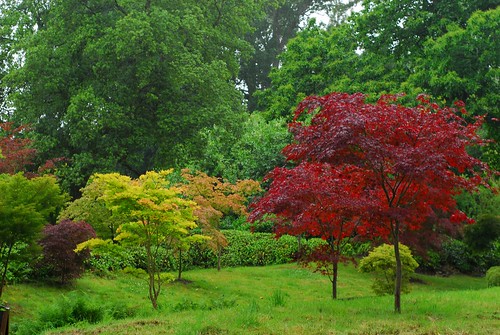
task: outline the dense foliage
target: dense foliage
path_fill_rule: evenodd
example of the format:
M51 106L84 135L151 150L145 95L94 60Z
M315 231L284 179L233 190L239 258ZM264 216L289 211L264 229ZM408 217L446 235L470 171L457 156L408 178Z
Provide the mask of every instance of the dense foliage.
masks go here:
M91 226L85 222L74 222L70 220L64 220L56 225L48 225L43 228L43 236L39 242L43 249L43 258L41 265L49 268L48 272L52 275L58 277L62 284L66 284L72 279L80 277L83 273L84 269L84 262L89 256L88 252L81 252L77 254L75 251L77 245L90 239L95 237L95 233Z
M27 179L23 174L19 173L14 175L0 174L0 298L4 287L9 263L14 252L20 253L25 252L33 253L32 245L38 240L45 224L54 223L58 212L66 200L66 195L62 193L57 183L55 178L47 176ZM35 253L30 256L35 258ZM21 247L20 251L17 247Z
M394 249L391 245L384 244L375 248L365 257L359 262L359 270L362 272L373 273L375 276L374 282L372 286L373 291L379 295L392 294L394 290L394 286L396 278L396 264L395 260ZM412 256L410 249L401 243L399 247L402 267L402 292L409 292L410 289L409 284L410 279L415 270L418 266L418 264Z

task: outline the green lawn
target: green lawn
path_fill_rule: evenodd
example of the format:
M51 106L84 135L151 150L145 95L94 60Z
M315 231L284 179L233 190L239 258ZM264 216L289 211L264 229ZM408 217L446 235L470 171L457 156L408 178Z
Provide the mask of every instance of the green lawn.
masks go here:
M88 275L78 281L73 287L64 289L33 285L16 285L7 287L4 297L12 307L11 319L13 331L35 320L62 301L81 296L108 311L117 307L133 316L117 321L108 315L100 323L92 324L85 322L69 327L57 329L43 334L65 334L70 335L111 334L115 335L150 334L330 334L496 334L500 328L500 288L486 288L486 279L461 276L444 278L419 275L419 282L413 285L413 292L402 297L402 315L393 314L393 301L391 296L378 297L373 295L370 289L371 281L369 275L359 273L353 266L341 267L339 277L339 298L336 302L330 298L331 286L327 278L294 264L263 267L223 269L220 273L213 269L184 272L185 281L172 283L164 287L159 301L160 311L153 311L147 296L147 282L128 275L119 275L114 279L98 278Z

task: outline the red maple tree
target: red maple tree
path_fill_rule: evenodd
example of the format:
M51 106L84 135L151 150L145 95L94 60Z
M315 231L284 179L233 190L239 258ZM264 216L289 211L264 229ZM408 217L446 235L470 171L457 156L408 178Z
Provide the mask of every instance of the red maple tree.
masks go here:
M463 103L456 104L459 110L430 103L425 96L418 96L420 104L415 107L407 107L395 104L397 96L382 96L376 104L367 104L363 94L334 93L321 97L307 97L297 108L293 122L288 125L295 141L282 150L288 160L297 164L302 162L327 164L340 172L347 167L355 167L359 180L344 184L339 191L352 209L350 221L357 217L363 218L363 224L356 226L356 233L368 236L387 238L394 246L396 262L395 311L400 313L401 275L401 261L399 255L399 243L402 232L419 230L435 212L448 213L451 222L462 222L467 220L466 215L457 210L453 196L463 189L473 190L482 182L481 173L487 169L486 165L466 152L467 146L484 144L477 132L484 119L478 116L473 123L467 123L459 113L465 113ZM300 187L310 188L312 192L321 192L321 185L306 185L299 181ZM266 196L255 205L258 214L260 210L266 211ZM270 191L278 196L289 191L282 192L271 185ZM290 201L288 210L297 211L295 204ZM357 191L358 183L362 185L364 192ZM277 178L276 173L271 173L270 178ZM331 225L337 225L338 220L332 220ZM350 219L340 212L341 218Z
M319 246L306 257L306 262L313 261L317 270L328 276L332 284L332 298L337 299L338 262L350 260L342 254L341 243L355 235L358 228L369 218L365 215L360 215L361 210L360 205L370 204L370 193L365 184L363 171L356 166L344 165L339 167L324 163L303 161L293 169L281 168L275 168L266 178L272 180L269 190L254 207L249 220L255 220L263 217L268 213L275 213L275 230L278 237L284 234L296 236L304 235L321 238L326 241L325 245Z
M36 150L30 147L31 143L31 140L23 137L23 133L27 130L26 126L15 127L12 122L0 123L0 173L14 174L24 170L26 166L31 164L36 152Z

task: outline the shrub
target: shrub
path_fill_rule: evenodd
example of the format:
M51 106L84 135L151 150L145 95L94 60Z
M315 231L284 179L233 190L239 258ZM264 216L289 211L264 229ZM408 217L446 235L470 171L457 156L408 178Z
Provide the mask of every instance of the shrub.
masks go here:
M495 267L491 267L486 273L486 278L488 285L488 287L500 286L500 266L493 266Z
M286 263L292 261L298 250L298 244L296 238L291 236L283 236L279 239L275 239L274 234L268 233L253 233L245 231L228 230L230 231L223 231L228 241L228 245L223 251L221 261L223 266L259 266Z
M451 239L442 244L442 260L444 264L450 266L460 272L465 273L470 273L476 271L479 267L479 257L473 253L467 245L463 242L455 239Z
M494 215L484 215L479 218L475 224L466 226L464 230L464 241L472 250L477 251L485 251L489 250L491 246L494 241L500 239L500 216Z
M394 293L396 264L394 250L393 245L383 244L372 251L364 258L360 261L359 268L361 272L374 273L376 277L372 287L375 293L379 295L390 294ZM409 248L403 244L399 244L402 267L402 292L407 292L410 290L409 283L409 279L419 265L412 256Z
M86 241L95 236L95 232L91 226L85 222L74 222L70 220L62 220L59 224L46 226L43 231L43 237L39 242L43 249L43 257L42 264L52 270L52 274L60 278L61 283L65 283L73 278L77 278L82 274L84 269L83 265L85 260L89 255L89 251L77 253L74 251L78 244Z

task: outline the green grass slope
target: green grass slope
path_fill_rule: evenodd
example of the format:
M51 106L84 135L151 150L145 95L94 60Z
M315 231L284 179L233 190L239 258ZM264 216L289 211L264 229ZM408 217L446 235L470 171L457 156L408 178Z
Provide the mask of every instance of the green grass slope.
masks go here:
M51 309L65 301L80 297L107 311L103 319L96 323L80 322L74 325L47 331L43 335L76 335L111 334L115 335L150 334L197 334L204 335L227 334L447 334L497 334L500 328L500 288L486 288L486 279L461 276L442 278L419 275L418 283L413 284L413 292L402 296L402 315L393 314L393 298L389 296L376 297L371 293L371 276L359 273L353 266L341 267L339 274L339 299L334 301L330 298L331 285L327 278L295 265L290 264L277 266L223 269L220 273L213 269L189 271L184 274L185 281L172 283L164 287L159 301L160 309L154 312L147 297L147 284L145 280L122 274L113 279L98 278L88 275L77 281L73 287L63 289L33 285L17 285L8 287L4 296L12 307L11 319L13 331L22 329L42 316L49 314ZM117 307L120 312L121 321L112 316Z

